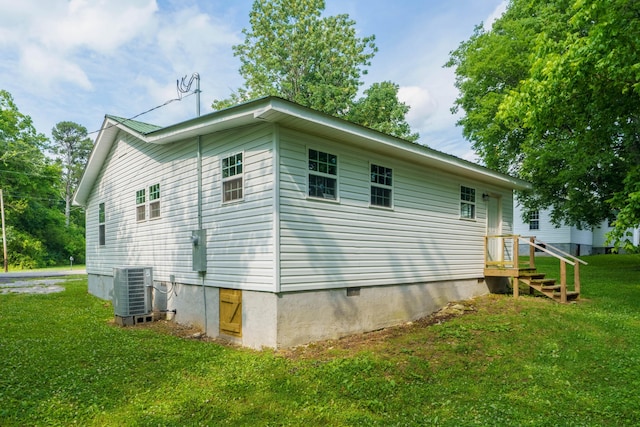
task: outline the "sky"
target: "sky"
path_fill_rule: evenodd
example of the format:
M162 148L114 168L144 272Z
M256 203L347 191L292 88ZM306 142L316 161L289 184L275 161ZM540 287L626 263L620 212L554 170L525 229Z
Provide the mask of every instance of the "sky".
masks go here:
M188 80L196 72L200 75L201 115L210 112L213 99L225 99L244 82L238 72L240 62L233 54L232 46L243 42L242 28L248 28L252 0L0 0L0 88L10 92L20 112L31 117L37 131L49 137L55 124L61 121L73 121L86 127L90 133L99 130L106 113L164 126L190 119L196 115L196 96L190 96L177 101L176 81L186 76ZM452 51L472 34L475 26L481 23L489 26L505 9L507 0L326 0L325 15L348 14L354 21L359 38L375 34L378 50L364 78L363 90L376 82L391 81L400 85L399 98L411 107L407 117L413 131L420 133L419 143L466 160L477 161L469 142L465 141L450 110L458 93L454 85L454 70L443 67Z

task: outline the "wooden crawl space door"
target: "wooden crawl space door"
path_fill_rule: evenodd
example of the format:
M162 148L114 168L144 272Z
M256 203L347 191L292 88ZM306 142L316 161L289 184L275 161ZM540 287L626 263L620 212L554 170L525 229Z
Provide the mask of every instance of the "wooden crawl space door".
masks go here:
M242 291L240 290L220 288L219 292L220 310L219 308L220 318L220 333L236 337L242 337Z

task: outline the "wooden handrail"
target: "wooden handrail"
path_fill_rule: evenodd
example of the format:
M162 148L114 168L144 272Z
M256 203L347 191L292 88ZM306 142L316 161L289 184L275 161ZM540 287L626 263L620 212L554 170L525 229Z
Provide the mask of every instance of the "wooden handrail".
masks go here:
M495 265L501 268L514 269L514 279L520 275L517 271L520 267L519 257L520 253L519 248L520 241L523 240L529 247L529 260L528 264L529 268L535 269L535 251L539 250L559 260L560 264L560 301L566 304L568 297L567 288L566 265L568 264L574 267L574 290L580 294L580 277L579 264L589 265L588 263L572 255L544 242L538 240L533 236L524 236L509 234L501 234L499 235L486 235L484 240L485 258L485 266ZM489 239L499 239L500 243L500 252L498 260L489 260ZM513 259L506 259L509 251L506 239L512 239L513 245L511 254ZM518 297L518 291L517 286L513 286L514 296Z
M576 263L565 258L553 252L548 250L544 247L536 244L529 241L527 241L527 243L537 249L546 253L573 266L575 266Z
M589 264L585 261L554 246L545 242L543 242L539 240L534 236L528 236L530 237L523 236L519 236L520 239L530 239L529 241L531 241L531 239L535 240L536 240L546 248L550 248L554 251L559 253L580 263L584 265L588 265ZM544 252L551 253L547 251L546 251Z

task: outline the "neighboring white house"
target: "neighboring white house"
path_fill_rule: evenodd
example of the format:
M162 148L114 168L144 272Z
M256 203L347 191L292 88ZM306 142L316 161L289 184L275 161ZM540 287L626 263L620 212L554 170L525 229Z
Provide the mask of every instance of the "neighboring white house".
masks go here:
M86 208L86 263L90 293L109 300L113 297L114 268L125 266L152 266L156 308L175 310L174 321L201 326L209 336L227 337L247 347L284 347L376 329L428 315L453 300L465 299L489 292L484 275L484 235L513 232L513 190L530 188L528 183L469 162L271 96L163 128L107 115L74 199ZM165 291L165 301L157 296Z
M607 233L613 229L612 225L607 219L594 229L580 229L574 226L564 226L557 227L552 224L549 210L540 210L529 213L528 220L523 219L523 212L521 206L514 199L514 233L523 236L533 236L542 241L558 248L575 256L610 253L614 247L607 240ZM630 230L633 244L637 246L640 244L640 229ZM526 244L521 244L520 253L527 253L529 249Z

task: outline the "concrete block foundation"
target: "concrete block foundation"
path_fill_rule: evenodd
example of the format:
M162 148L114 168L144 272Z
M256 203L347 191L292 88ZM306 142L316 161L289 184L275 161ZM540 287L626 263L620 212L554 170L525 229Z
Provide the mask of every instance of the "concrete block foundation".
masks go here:
M154 310L158 310L157 304L161 301L163 311L169 310L177 323L199 327L209 336L224 338L249 348L286 348L326 339L336 339L347 335L371 331L424 317L440 309L450 302L468 299L489 293L491 285L481 278L461 280L433 282L402 285L336 289L282 293L274 293L243 290L241 307L242 328L240 337L230 337L220 333L220 308L219 287L191 285L177 283L160 288L171 290L164 298L154 298ZM113 283L109 289L107 276L89 275L89 292L103 299L111 299ZM157 288L161 283L156 283L153 288Z

